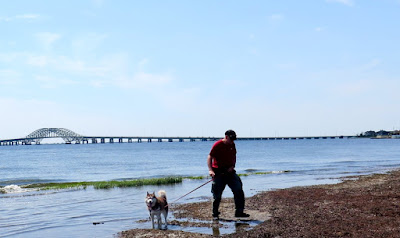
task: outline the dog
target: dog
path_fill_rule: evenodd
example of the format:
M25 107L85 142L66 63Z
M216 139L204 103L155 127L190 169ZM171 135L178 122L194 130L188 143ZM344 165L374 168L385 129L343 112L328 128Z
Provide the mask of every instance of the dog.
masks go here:
M147 196L146 196L145 200L150 216L150 217L152 224L152 229L154 229L154 224L155 222L154 217L156 216L157 219L158 229L161 229L162 222L161 219L161 213L164 217L165 229L167 229L167 225L168 205L167 200L166 193L163 189L158 192L158 198L155 194L155 192L151 193L147 192Z

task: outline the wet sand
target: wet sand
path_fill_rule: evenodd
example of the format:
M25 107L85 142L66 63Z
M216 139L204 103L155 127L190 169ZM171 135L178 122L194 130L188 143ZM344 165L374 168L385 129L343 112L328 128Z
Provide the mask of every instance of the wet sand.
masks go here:
M228 237L359 237L400 237L400 169L386 174L378 174L365 176L344 178L340 184L300 187L264 192L246 199L246 212L251 214L251 219L261 223L253 227L247 226L237 227L236 232L221 236ZM173 220L169 221L172 225L184 227L197 227L202 226L212 228L217 231L221 223L212 221L211 212L211 202L200 202L187 204L171 206ZM135 229L119 233L120 238L137 237L208 237L219 236L218 231L211 235L171 230ZM227 220L233 219L233 198L223 200L221 206L221 216ZM247 224L245 221L237 224Z

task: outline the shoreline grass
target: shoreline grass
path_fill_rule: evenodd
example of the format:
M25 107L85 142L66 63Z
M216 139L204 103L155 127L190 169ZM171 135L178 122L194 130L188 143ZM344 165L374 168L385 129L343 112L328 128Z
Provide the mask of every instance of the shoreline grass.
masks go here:
M104 181L73 182L57 183L41 183L25 185L21 185L20 188L31 189L45 190L60 189L74 189L72 188L81 189L85 189L88 187L92 187L95 189L103 189L120 188L137 187L151 185L160 185L175 184L182 183L184 179L199 180L205 179L209 179L209 176L188 176L184 177L178 176L169 176L171 177L140 179L128 180L116 181L118 180ZM239 176L262 175L273 174L277 172L253 172L238 174ZM292 171L279 171L282 173L287 173ZM1 189L0 193L2 193Z
M183 179L182 177L167 177L163 178L141 179L118 181L114 180L110 181L104 181L82 182L77 182L57 183L53 183L33 184L20 186L23 188L28 188L44 190L57 189L65 189L78 188L85 189L89 186L93 186L96 189L109 189L118 187L119 188L136 187L148 185L158 185L171 184L182 183Z

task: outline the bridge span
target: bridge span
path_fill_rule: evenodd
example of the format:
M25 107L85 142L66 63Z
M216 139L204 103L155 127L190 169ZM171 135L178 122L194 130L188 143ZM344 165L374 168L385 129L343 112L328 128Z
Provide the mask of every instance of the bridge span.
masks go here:
M150 136L86 136L78 134L70 130L63 128L42 128L35 131L23 138L10 139L0 140L0 146L25 145L40 144L43 139L54 138L62 138L66 144L82 144L113 143L131 143L135 142L139 143L144 142L181 142L188 141L192 142L197 141L216 141L222 137L168 137L164 136L160 137ZM327 139L341 139L355 137L353 136L313 136L311 137L308 136L304 137L238 137L237 140L294 140Z

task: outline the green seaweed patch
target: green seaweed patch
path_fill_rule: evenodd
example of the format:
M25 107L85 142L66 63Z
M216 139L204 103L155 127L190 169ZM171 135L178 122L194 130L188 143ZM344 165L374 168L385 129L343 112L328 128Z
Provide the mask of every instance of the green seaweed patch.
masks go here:
M44 190L49 189L59 189L78 188L85 188L95 182L69 182L65 183L46 183L32 184L20 186L23 188L31 188Z
M183 179L182 177L167 177L163 178L141 179L118 181L115 180L109 181L81 182L56 183L52 183L34 184L22 186L25 188L34 188L42 190L59 189L73 189L71 188L85 189L89 186L93 186L96 189L109 189L118 187L119 188L136 187L148 185L158 185L171 184L182 183Z
M274 172L256 172L253 174L258 175L263 175L267 174L271 174Z
M164 177L166 178L145 179L130 180L124 181L109 181L97 182L92 186L96 189L106 189L118 187L119 188L136 187L148 185L158 185L171 184L182 183L182 177Z
M250 173L238 173L240 174L236 174L241 177L245 177L250 175Z

